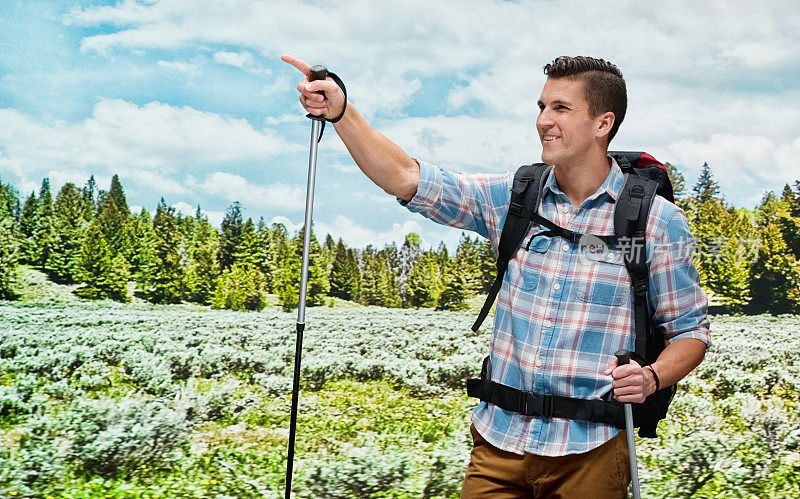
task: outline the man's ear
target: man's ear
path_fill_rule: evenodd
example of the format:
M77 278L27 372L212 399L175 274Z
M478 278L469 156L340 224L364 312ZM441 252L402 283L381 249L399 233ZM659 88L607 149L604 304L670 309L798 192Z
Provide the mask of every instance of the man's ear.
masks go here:
M608 111L608 112L603 113L597 117L597 122L596 137L607 137L611 130L615 122L615 116L613 112Z

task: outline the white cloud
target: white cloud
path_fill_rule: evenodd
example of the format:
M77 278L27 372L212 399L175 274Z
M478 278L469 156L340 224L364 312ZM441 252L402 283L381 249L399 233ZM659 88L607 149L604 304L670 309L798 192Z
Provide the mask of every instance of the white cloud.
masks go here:
M191 76L197 75L198 67L196 64L178 61L172 61L160 60L156 62L158 66L166 69L175 71L188 73Z
M410 156L456 170L477 171L498 171L513 170L521 164L541 161L541 146L533 122L524 123L510 118L477 118L469 116L435 116L422 118L409 118L400 120L380 131L395 140Z
M44 122L13 109L0 109L0 151L0 168L14 172L20 184L36 182L53 171L71 172L63 180L83 182L90 171L100 174L116 173L145 187L157 188L160 193L184 194L187 190L180 182L179 172L186 168L238 161L262 162L273 155L301 148L300 145L289 146L273 129L256 130L246 120L227 117L186 107L177 107L153 101L142 106L119 100L102 100L94 106L92 116L80 123Z
M241 68L252 66L254 64L254 60L252 54L248 52L233 52L222 51L214 53L213 57L216 62Z
M714 134L710 139L702 141L686 140L671 144L670 148L676 160L684 164L694 166L698 173L702 164L707 161L724 194L734 192L744 196L753 195L745 199L760 198L762 193L768 190L779 191L789 179L798 178L797 159L800 155L800 136L789 142L777 144L768 137L745 135L728 135ZM745 206L752 207L752 203Z
M196 208L185 202L181 201L176 203L172 205L176 210L179 213L185 216L194 217L196 210Z
M244 177L230 173L217 171L211 174L201 183L189 179L193 186L207 194L222 196L229 201L239 201L246 206L256 208L271 208L287 210L299 210L305 207L305 186L276 183L268 185L260 185L249 182Z

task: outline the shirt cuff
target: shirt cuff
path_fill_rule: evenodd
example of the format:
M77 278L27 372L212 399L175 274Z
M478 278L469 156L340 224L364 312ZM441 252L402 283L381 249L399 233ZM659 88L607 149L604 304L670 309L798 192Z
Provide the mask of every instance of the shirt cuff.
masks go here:
M677 340L684 339L696 339L705 343L707 348L711 347L710 325L707 318L704 322L694 329L674 335L668 338L666 342L667 345Z
M423 213L427 212L432 208L435 201L441 198L443 179L441 172L438 168L426 162L414 159L420 165L419 181L416 194L410 201L406 201L400 198L396 198L398 202L413 212Z

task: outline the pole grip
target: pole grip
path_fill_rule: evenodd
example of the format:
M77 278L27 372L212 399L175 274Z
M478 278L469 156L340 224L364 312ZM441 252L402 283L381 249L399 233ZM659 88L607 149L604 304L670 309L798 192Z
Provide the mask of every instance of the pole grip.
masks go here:
M322 65L315 65L309 69L310 74L308 77L308 82L320 80L325 80L328 75L328 71L326 67ZM324 96L324 91L319 90L318 93Z
M631 358L632 352L625 349L620 349L614 354L617 359L619 366L629 364Z

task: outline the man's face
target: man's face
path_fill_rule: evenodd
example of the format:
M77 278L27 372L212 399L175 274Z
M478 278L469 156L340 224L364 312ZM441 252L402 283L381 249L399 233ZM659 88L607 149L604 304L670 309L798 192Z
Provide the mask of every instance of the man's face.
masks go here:
M597 139L600 117L591 118L588 103L585 99L582 80L563 78L548 78L544 86L538 103L540 111L536 124L542 146L542 162L553 165L569 163L582 157L590 148Z

